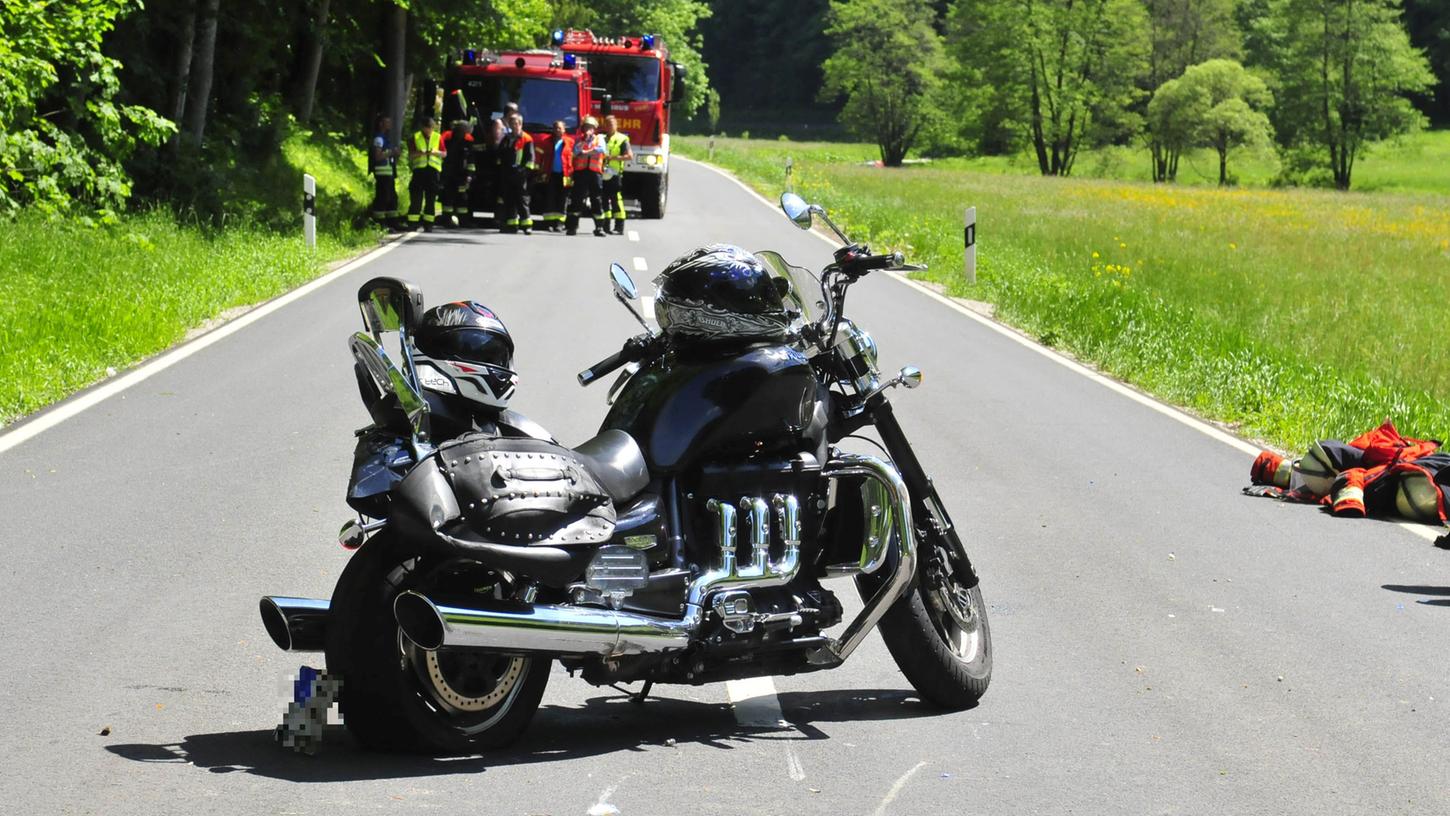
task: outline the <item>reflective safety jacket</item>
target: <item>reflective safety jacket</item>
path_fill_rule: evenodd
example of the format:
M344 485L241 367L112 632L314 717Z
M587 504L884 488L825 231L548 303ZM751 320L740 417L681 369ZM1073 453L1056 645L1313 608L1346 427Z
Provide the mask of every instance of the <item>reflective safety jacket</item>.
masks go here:
M430 168L441 171L443 162L441 134L435 130L432 134L427 136L420 130L414 133L412 139L413 148L417 151L417 155L410 154L410 168L415 169Z
M392 146L386 133L379 133L374 136L369 153L369 172L378 177L387 177L394 176L396 171L396 160L391 154ZM379 152L382 156L381 160L376 156Z
M603 171L606 147L601 136L597 134L587 138L581 137L575 141L574 154L574 171L586 170L596 173L602 173Z
M554 165L555 156L559 157L560 167L559 174L568 179L574 171L574 164L573 160L575 141L570 135L565 135L551 142L548 148L542 150L545 156L541 157L542 167L551 175L555 174Z
M606 147L606 161L604 171L604 179L611 179L618 175L623 173L625 161L624 156L629 150L629 136L621 131L617 131L612 135L605 137Z
M536 167L535 156L535 143L533 137L525 131L504 138L509 140L504 159L505 166L521 168L527 170L532 170Z

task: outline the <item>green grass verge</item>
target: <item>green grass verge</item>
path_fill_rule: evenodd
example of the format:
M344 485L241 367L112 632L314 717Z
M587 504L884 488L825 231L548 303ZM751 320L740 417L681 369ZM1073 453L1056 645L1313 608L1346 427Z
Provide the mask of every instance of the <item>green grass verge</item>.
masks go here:
M300 210L300 177L304 170L318 178L320 226L317 249L309 252L302 244L299 213L286 230L244 218L229 218L223 230L203 230L162 212L130 214L115 226L92 228L28 216L2 226L7 236L0 246L0 377L0 424L8 423L105 377L108 368L122 369L177 343L191 330L226 310L266 300L318 276L330 261L376 244L378 233L371 228L355 229L355 218L370 196L370 182L348 152L310 134L294 134L284 145L282 163L267 176L295 182L286 188L286 206ZM238 198L239 203L258 207L282 207L283 191L271 190L278 199Z
M1001 319L1152 393L1287 449L1301 449L1315 438L1353 435L1391 415L1405 433L1442 438L1450 428L1450 333L1444 330L1444 297L1450 289L1450 199L1445 196L1216 189L987 173L942 163L891 170L862 165L875 154L872 146L715 139L715 160L770 198L782 191L784 157L793 158L797 192L827 207L854 235L932 266L922 277L945 286L950 294L994 303ZM969 287L961 277L961 208L969 203L979 208L979 282ZM705 139L681 137L675 144L684 155L704 157Z

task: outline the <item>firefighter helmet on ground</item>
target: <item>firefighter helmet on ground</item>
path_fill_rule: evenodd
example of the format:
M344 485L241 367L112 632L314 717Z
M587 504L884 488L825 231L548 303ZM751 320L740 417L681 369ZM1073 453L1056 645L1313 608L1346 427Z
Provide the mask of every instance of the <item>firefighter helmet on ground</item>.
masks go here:
M433 307L424 314L413 338L420 370L419 377L425 388L446 393L456 389L457 395L484 408L505 409L517 385L517 375L513 368L514 343L505 325L487 306L471 301L460 301ZM448 384L438 380L438 373L447 378Z
M791 322L782 295L782 289L763 262L753 254L737 246L725 244L711 244L692 251L672 261L656 280L658 289L655 305L657 322L671 340L693 340L714 341L737 340L759 341L784 339Z

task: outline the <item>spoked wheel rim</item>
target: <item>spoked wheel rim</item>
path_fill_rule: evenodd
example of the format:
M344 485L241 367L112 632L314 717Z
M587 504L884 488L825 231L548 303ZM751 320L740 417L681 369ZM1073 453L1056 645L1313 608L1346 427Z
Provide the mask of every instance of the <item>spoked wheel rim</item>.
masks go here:
M969 588L962 587L952 576L942 578L940 586L927 592L931 617L938 636L958 660L969 667L983 663L986 657L987 641L984 623L986 619L979 585Z

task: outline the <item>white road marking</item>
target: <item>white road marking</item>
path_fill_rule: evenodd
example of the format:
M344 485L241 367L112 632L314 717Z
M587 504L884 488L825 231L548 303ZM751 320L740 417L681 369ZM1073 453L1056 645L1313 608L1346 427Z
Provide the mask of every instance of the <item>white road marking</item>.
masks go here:
M800 782L804 780L806 776L803 766L799 758L794 749L792 741L786 741L785 745L787 761L787 769L789 777L793 782Z
M894 801L906 784L927 762L921 761L905 773L896 781L871 816L884 816L890 804Z
M378 258L415 237L417 233L410 232L300 287L268 301L237 318L190 341L177 346L122 376L58 404L16 428L0 435L0 454L153 376L288 304Z
M1047 347L1041 345L1014 329L970 310L961 304L908 277L903 272L888 272L888 277L906 285L956 311L960 314L1037 353L1144 406L1251 456L1256 456L1262 449L1247 441L1232 435L1178 408L1160 401L1095 371ZM684 159L719 174L733 182L771 210L780 209L733 175L717 167L689 159ZM1442 533L1438 528L1397 520L1398 526L1428 541L1434 541ZM835 237L812 229L811 233L835 249L842 245Z
M643 257L635 256L632 260L633 267L636 272L644 273L648 271L647 262Z
M649 295L641 296L641 305L644 316L647 321L652 321L654 313L654 297Z
M640 239L639 233L635 230L627 230L627 236L628 240L632 242L638 242Z
M737 721L743 726L776 728L789 727L789 723L784 720L773 681L770 677L756 677L742 680L733 680L726 683L727 695L733 707Z

